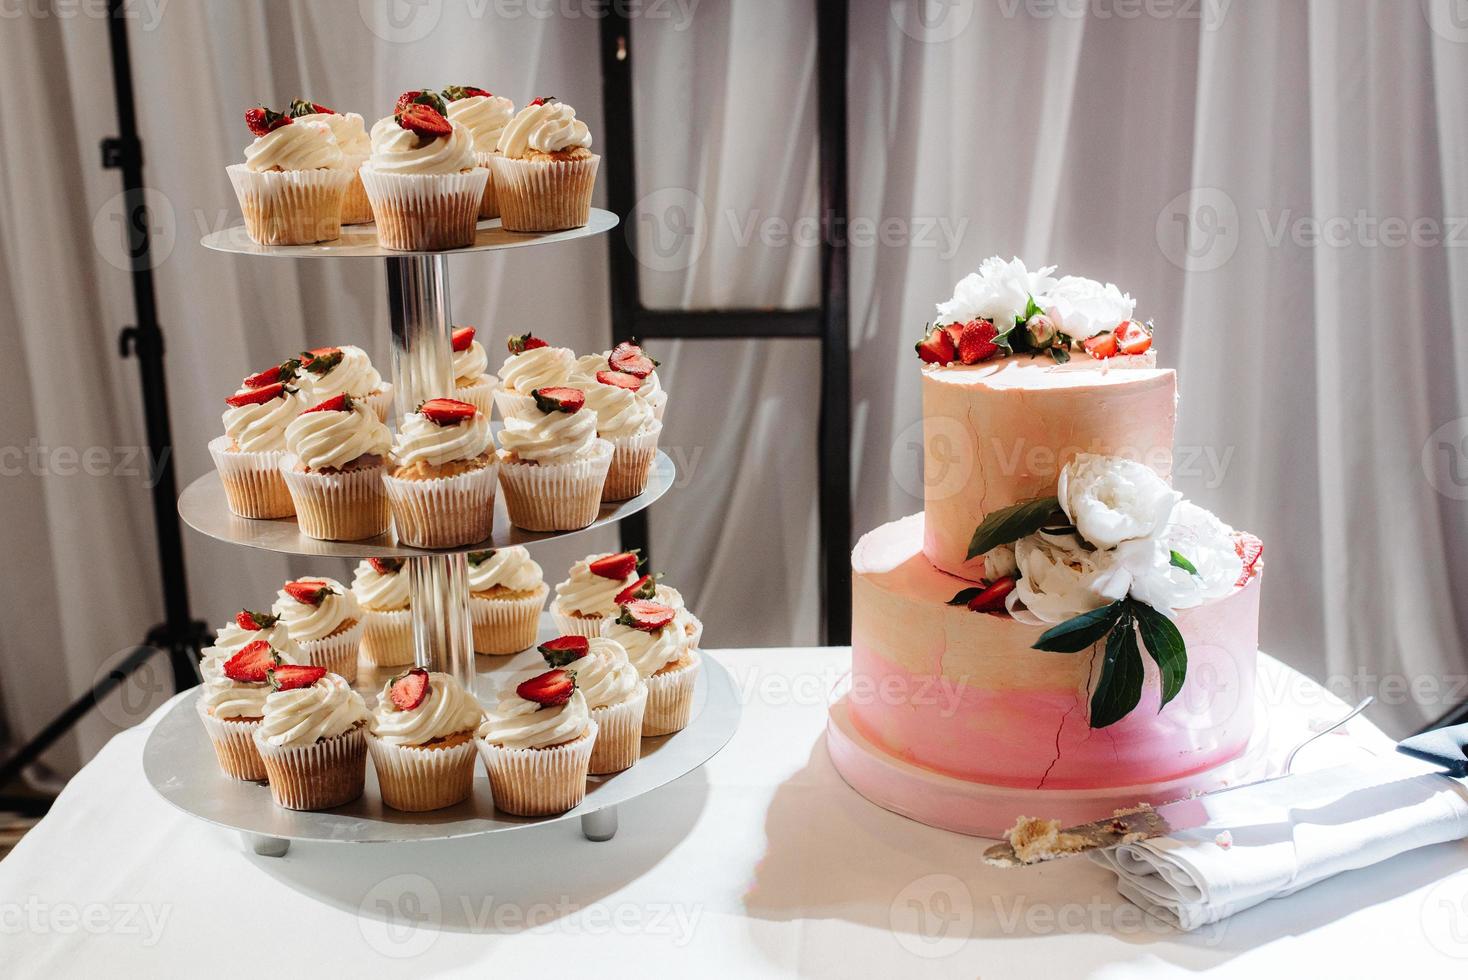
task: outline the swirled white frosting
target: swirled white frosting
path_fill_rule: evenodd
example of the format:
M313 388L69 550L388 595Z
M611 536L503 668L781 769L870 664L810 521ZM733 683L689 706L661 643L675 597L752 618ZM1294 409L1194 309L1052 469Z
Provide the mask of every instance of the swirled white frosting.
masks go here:
M363 117L354 111L346 113L311 113L296 118L295 124L308 122L325 124L329 127L348 165L354 168L362 162L370 152L371 146Z
M471 592L486 592L496 587L501 587L516 592L529 592L538 588L543 582L543 572L541 566L532 559L527 549L522 546L510 546L495 550L490 556L477 564L470 560L468 564L468 585Z
M281 619L267 629L255 631L241 629L234 621L217 629L214 644L201 650L200 672L205 680L222 675L224 664L250 643L259 640L265 640L289 663L301 663L304 659L299 647L289 633L288 627Z
M312 744L319 740L340 736L359 724L369 722L371 717L361 697L337 674L329 673L313 684L303 688L271 692L264 701L262 721L256 735L271 745L279 747L298 747Z
M567 579L556 586L556 594L562 609L590 616L614 616L619 609L614 601L615 596L639 577L637 570L622 578L610 579L590 572L590 564L611 553L604 553L587 556L571 565Z
M373 731L378 738L395 745L418 745L459 733L476 733L483 721L484 712L477 700L452 676L444 673L430 672L428 694L418 706L410 710L400 710L391 700L392 681L385 682L373 714Z
M492 447L492 434L488 418L480 411L470 418L451 425L439 425L416 411L403 417L393 450L394 461L401 467L421 462L437 467L453 461L472 460Z
M617 641L624 647L630 660L642 678L649 677L667 664L677 660L685 651L688 640L682 629L674 621L654 631L645 631L619 624L610 619L603 622L601 633L603 637Z
M411 598L406 568L398 572L379 573L368 560L362 560L355 568L351 592L360 607L367 610L385 612L409 609Z
M497 150L506 157L516 159L525 157L528 151L552 152L591 147L592 141L587 125L577 118L573 107L561 102L548 102L540 105L528 105L520 110L503 129L498 139Z
M512 692L488 713L477 734L492 744L514 749L545 748L576 739L586 731L590 718L589 707L580 690L573 692L566 703L553 707L543 707Z
M500 447L521 459L542 463L566 462L592 449L597 438L596 417L592 412L581 410L573 413L555 412L548 413L536 412L533 419L508 419L499 435Z
M596 413L598 434L607 439L625 438L639 433L655 421L654 411L649 403L630 390L613 385L594 382L577 386L585 393L586 401L584 409Z
M283 125L256 139L245 150L245 167L255 172L278 170L287 171L346 168L346 159L329 125L299 120Z
M502 364L499 374L502 384L506 390L528 395L538 388L564 384L568 381L571 369L575 361L575 354L568 348L547 346L529 350L519 354L511 354Z
M451 122L452 133L448 136L424 140L412 131L402 127L392 115L377 121L371 129L371 155L366 165L376 172L395 174L443 174L460 172L475 167L473 140L464 124Z
M596 382L596 372L615 370L610 365L610 350L599 354L589 354L576 358L570 373L569 382L578 387ZM654 401L654 396L661 394L663 390L656 369L646 377L641 379L641 384L634 394L639 398L650 403Z
M213 716L222 719L260 718L263 714L265 702L271 691L268 683L254 683L236 682L220 674L204 680L199 703Z
M475 383L485 375L488 365L487 353L481 344L475 339L464 351L454 351L452 355L452 368L455 378L456 385L462 386Z
M263 403L227 407L222 416L225 431L237 450L244 452L267 452L285 450L285 432L288 424L309 405L298 391L287 391L280 396Z
M675 609L674 624L684 632L691 646L695 637L701 633L702 624L687 607L684 599L680 592L673 587L659 584L655 592L654 601Z
M309 470L339 469L362 456L370 454L385 455L391 450L392 436L387 427L363 401L356 401L350 411L309 411L297 416L287 427L285 434L285 449L296 457Z
M632 696L643 682L636 668L630 662L626 651L617 641L603 637L590 638L588 653L564 668L574 673L577 686L591 709L618 704Z
M320 604L315 606L300 602L281 589L271 610L284 621L293 640L300 642L308 642L324 638L338 631L342 626L361 618L361 609L352 592L335 579L316 577L332 590L333 594L325 596Z
M352 345L346 345L339 348L342 353L341 360L325 374L317 374L302 367L298 376L301 389L307 396L309 404L313 405L343 393L361 397L372 394L382 387L382 378L363 349Z
M462 124L470 133L475 151L481 153L492 153L496 148L501 132L514 116L514 104L510 99L500 96L471 96L447 103L447 115L450 121Z

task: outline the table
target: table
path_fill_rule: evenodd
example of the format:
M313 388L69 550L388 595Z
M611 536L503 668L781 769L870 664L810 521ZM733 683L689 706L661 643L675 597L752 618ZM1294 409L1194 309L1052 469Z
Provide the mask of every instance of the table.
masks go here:
M728 747L702 770L622 808L620 832L612 843L588 843L572 821L512 835L413 845L296 845L284 859L244 852L235 835L190 819L165 804L142 779L141 752L152 720L118 735L70 782L51 812L0 865L0 956L7 977L178 975L213 977L399 975L664 976L981 976L985 978L1099 976L1460 976L1468 963L1468 844L1438 845L1331 881L1185 936L1152 921L1119 898L1103 870L1083 860L1008 871L983 866L981 841L918 825L867 803L844 784L828 762L823 743L826 694L850 663L846 648L733 650L712 653L732 671L745 705L742 726ZM1299 728L1340 716L1346 707L1318 686L1266 656L1259 674L1274 726ZM1386 736L1361 718L1309 749L1303 768L1390 749Z

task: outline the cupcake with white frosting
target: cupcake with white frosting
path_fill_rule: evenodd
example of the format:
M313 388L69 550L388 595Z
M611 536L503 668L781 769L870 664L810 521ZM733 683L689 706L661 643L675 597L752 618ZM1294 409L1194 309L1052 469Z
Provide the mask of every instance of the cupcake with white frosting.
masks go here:
M223 663L251 643L262 640L287 657L286 662L295 663L302 662L303 658L285 623L272 612L241 609L232 620L216 630L215 639L211 645L200 650L200 673L205 680L219 673Z
M467 128L472 138L475 162L489 174L478 212L479 218L497 218L500 214L490 162L502 131L514 115L514 103L504 96L496 96L484 89L470 86L446 86L441 93L447 104L447 116L450 121L460 123Z
M684 598L678 590L670 586L658 583L650 598L661 604L675 608L675 621L683 631L688 640L689 649L699 649L704 628L702 621L688 609Z
M292 640L300 649L303 663L323 667L355 684L357 676L359 647L364 630L363 613L352 592L339 582L324 576L287 581L278 593L271 611L283 622Z
M657 452L662 423L657 420L649 403L635 394L642 381L632 375L611 371L599 371L591 382L578 385L585 394L587 408L596 413L598 436L612 443L613 454L602 496L603 501L619 501L633 498L645 491Z
M500 386L494 393L494 398L503 419L533 418L537 410L533 393L538 388L568 384L576 359L573 351L568 348L550 346L547 341L527 333L510 337L507 342L509 354L501 366L499 378Z
M567 579L556 585L556 596L549 608L557 627L562 633L592 637L601 635L602 623L619 615L621 603L639 597L630 594L623 598L623 593L640 581L638 571L640 560L636 551L592 554L572 564Z
M446 548L476 543L489 537L492 529L494 497L497 485L497 465L489 419L472 404L448 398L431 398L415 411L404 416L392 451L392 466L384 478L399 543L415 547Z
M486 350L476 339L476 328L472 326L455 326L452 331L452 366L455 387L454 398L473 404L487 420L491 417L494 403L493 396L499 384L499 379L488 370L488 356Z
M676 622L676 609L653 600L635 600L624 605L618 618L605 624L602 635L621 644L648 687L648 700L644 715L642 734L648 736L672 734L687 726L691 713L699 656L689 645L685 632Z
M600 158L591 152L592 138L584 122L578 119L573 108L550 97L536 98L512 118L499 135L495 154L490 158L503 227L511 232L550 231L582 227L589 221L589 210Z
M300 368L297 375L300 387L309 404L315 405L341 394L347 394L366 403L381 421L386 422L392 400L393 385L383 379L363 348L352 345L322 347L302 352L299 359Z
M281 471L293 501L301 534L323 540L353 541L373 537L388 530L389 512L383 480L387 454L392 446L392 434L372 410L351 395L339 394L305 410L287 425L285 435L286 454L281 461Z
M360 797L365 783L366 733L371 717L364 702L344 678L320 667L283 665L268 670L271 692L264 700L262 718L252 737L263 762L276 805L295 810L323 810L345 804Z
M225 434L210 441L208 448L220 476L230 510L237 516L254 519L287 517L294 514L294 506L280 469L285 453L285 429L308 405L298 388L297 361L287 362L246 378L239 391L225 399L226 407L222 417Z
M597 437L595 413L584 410L586 397L580 389L554 386L535 389L532 394L538 408L530 418L509 418L499 436L500 478L509 519L515 526L534 531L566 531L584 528L596 520L600 509L601 494L612 457L612 443Z
M351 592L361 610L364 623L360 652L374 666L399 666L413 663L415 658L411 616L411 599L404 558L372 558L360 561L354 572Z
M641 734L647 694L646 684L629 660L626 650L616 640L567 634L540 645L539 649L550 668L565 668L572 674L577 688L587 702L598 731L588 768L589 774L610 774L630 768L640 758Z
M472 790L476 733L485 715L477 700L451 675L414 668L385 683L375 708L367 741L385 805L407 812L424 812L451 806L467 799Z
M262 106L246 111L245 122L256 139L245 151L245 163L227 166L227 172L240 203L249 238L261 245L302 245L339 238L343 197L354 176L329 125L317 122L300 122Z
M522 683L491 710L479 730L477 744L489 775L496 808L520 816L541 816L562 813L578 805L584 799L589 762L599 730L570 672L558 669L545 672Z
M654 416L659 422L663 419L669 394L662 386L656 370L660 363L646 354L639 344L624 341L614 349L600 354L587 355L577 358L571 372L571 384L584 385L599 380L598 375L609 371L619 375L613 381L632 391L653 410Z
M294 99L288 113L297 123L320 123L329 127L343 155L346 168L351 171L352 177L344 193L340 224L347 225L373 221L372 211L358 172L370 153L370 141L362 115L353 112L341 113L320 104L301 99Z
M297 663L292 654L298 653L280 629L281 641L278 646L259 634L272 635L278 631L273 628L256 631L239 630L240 635L258 635L236 649L229 647L213 648L201 665L203 683L195 706L223 773L238 780L258 781L266 778L265 768L253 738L263 716L265 699L270 692L267 671L283 664Z
M432 91L410 91L400 96L393 114L377 121L371 129L371 155L359 171L374 213L380 245L391 250L422 251L465 247L474 243L478 210L488 178L487 170L476 165L472 137L464 124L449 121L442 98Z
M517 653L533 646L538 632L540 615L550 588L543 580L543 571L522 545L493 550L470 552L467 556L473 643L476 654L503 655Z

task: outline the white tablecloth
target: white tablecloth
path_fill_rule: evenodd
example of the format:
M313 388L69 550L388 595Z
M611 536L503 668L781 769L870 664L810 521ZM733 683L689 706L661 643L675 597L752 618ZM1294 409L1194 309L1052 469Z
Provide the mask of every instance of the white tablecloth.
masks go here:
M257 857L235 835L175 812L145 782L140 761L148 723L119 735L70 783L53 810L0 866L0 971L7 977L99 976L308 977L379 974L620 977L765 975L1034 977L1277 976L1461 976L1468 967L1468 844L1439 845L1336 879L1186 936L1166 929L1120 899L1103 870L1080 859L1010 872L982 864L983 842L918 825L869 804L846 786L829 763L823 741L826 693L850 661L844 648L719 651L745 698L742 726L730 745L701 771L621 809L621 830L611 843L588 843L574 820L515 834L418 845L293 845L286 858ZM1260 679L1272 726L1306 728L1344 712L1340 701L1267 658ZM1307 768L1390 747L1382 733L1360 719L1302 761Z

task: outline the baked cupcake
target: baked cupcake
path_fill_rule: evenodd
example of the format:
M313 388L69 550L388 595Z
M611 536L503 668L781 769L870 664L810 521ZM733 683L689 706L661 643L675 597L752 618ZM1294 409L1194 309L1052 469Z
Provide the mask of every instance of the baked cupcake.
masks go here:
M696 649L700 647L704 624L687 607L683 596L676 588L659 583L650 597L658 603L675 608L675 621L683 631L688 640L689 649Z
M552 347L544 340L528 334L510 337L507 344L509 355L502 365L499 378L500 386L494 391L494 398L503 419L507 421L513 418L533 418L537 408L532 394L537 388L562 385L568 382L576 357L569 348Z
M267 639L255 639L225 656L207 657L200 666L203 679L202 690L196 702L196 709L224 774L239 780L258 781L266 778L265 766L252 738L263 716L264 703L270 691L267 675L268 670L294 661L283 647L275 647Z
M329 126L314 122L297 123L288 116L260 106L246 111L245 122L256 139L245 151L245 163L227 166L227 172L239 200L248 236L259 245L302 245L339 238L343 198L353 174Z
M346 393L367 404L381 421L387 422L393 394L392 384L383 380L363 349L352 345L320 347L300 354L299 384L309 403L315 404Z
M285 454L285 431L288 424L308 406L296 386L296 361L287 362L246 378L240 390L225 399L226 409L222 417L225 434L210 441L208 448L224 487L228 506L238 516L252 519L288 517L294 514L294 507L279 467Z
M633 498L645 491L656 454L662 425L647 402L635 395L642 381L632 375L608 370L598 372L594 380L577 386L585 393L588 408L596 413L598 436L612 443L613 455L602 497L603 501L619 501Z
M397 558L373 558L360 561L354 572L351 593L361 611L364 626L360 647L361 654L374 666L396 666L412 664L415 659L408 576L404 570L405 560Z
M690 648L685 632L676 622L676 609L651 600L635 600L624 605L618 618L603 625L603 635L620 643L649 687L642 732L644 736L666 735L682 730L689 722L699 661L697 652Z
M500 214L490 162L501 132L514 116L514 103L504 96L495 96L483 89L469 86L446 86L441 93L447 104L447 118L454 123L460 123L467 129L472 139L475 164L485 170L488 176L478 213L479 218L497 218Z
M497 465L489 420L474 405L453 399L437 398L424 402L417 411L403 416L392 454L392 465L384 479L399 543L415 547L447 548L480 542L491 536L497 476Z
M362 699L342 677L317 666L280 665L266 670L272 692L265 698L262 717L252 737L262 759L276 805L293 810L324 810L351 802L362 794L365 779L366 733L371 717Z
M466 800L472 791L476 747L475 737L485 715L477 700L452 676L415 667L386 683L375 707L367 740L384 804L400 811L421 812L444 808Z
M550 97L536 98L513 117L500 133L495 154L490 157L503 228L518 232L551 231L580 227L586 225L600 157L590 151L592 140L586 125L577 118L573 108Z
M481 344L475 339L476 331L473 326L455 326L452 332L452 367L455 379L455 399L473 404L481 412L486 420L491 419L494 402L493 396L500 380L487 370L488 364L487 353Z
M588 768L589 774L610 774L630 768L640 757L641 733L648 688L618 642L607 638L566 635L541 644L539 649L550 668L565 668L572 674L578 691L585 698L598 731Z
M597 736L597 726L569 671L552 669L518 685L514 694L504 698L490 711L479 730L477 744L490 778L496 808L513 815L540 816L562 813L578 805L584 799L589 762Z
M300 99L294 99L288 113L296 123L320 123L329 127L344 158L344 166L353 174L342 198L341 225L359 224L372 221L372 211L358 172L370 153L370 142L362 115L355 113L341 113L319 104Z
M444 101L432 91L410 91L400 96L393 115L378 120L371 129L371 155L359 171L374 213L380 245L391 250L426 251L464 247L474 243L478 210L489 177L486 169L476 166L472 139L465 125L448 121Z
M558 629L563 633L592 637L600 635L603 623L619 615L621 603L640 596L619 599L622 593L639 580L640 557L636 551L588 555L571 566L567 579L556 586L556 596L551 604L550 611Z
M523 546L511 546L502 549L472 552L467 555L473 642L476 653L491 655L513 654L532 647L538 634L540 615L550 588L544 583L542 570Z
M301 533L316 539L354 541L385 533L389 522L388 500L383 486L386 458L393 436L375 413L349 395L341 394L308 408L288 424L285 435L286 454L281 461L281 471L293 501Z
M616 379L633 392L653 410L654 416L660 422L663 418L668 398L656 370L660 363L634 342L623 342L612 350L597 354L586 355L576 359L571 372L571 383L579 386L597 381L600 373L609 371L637 379L638 384L634 387L624 378Z
M323 667L353 683L357 680L358 652L364 628L362 611L351 591L332 578L318 577L288 581L278 593L272 611L284 624L292 641L300 648L304 664Z
M508 419L499 435L500 478L509 519L514 525L531 531L566 531L582 529L596 520L600 510L601 495L612 457L612 444L597 437L595 413L583 411L586 396L577 388L547 387L533 391L538 409L530 419Z

